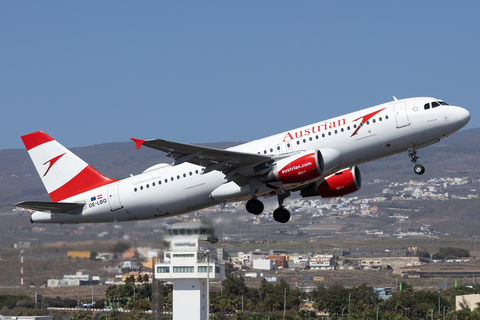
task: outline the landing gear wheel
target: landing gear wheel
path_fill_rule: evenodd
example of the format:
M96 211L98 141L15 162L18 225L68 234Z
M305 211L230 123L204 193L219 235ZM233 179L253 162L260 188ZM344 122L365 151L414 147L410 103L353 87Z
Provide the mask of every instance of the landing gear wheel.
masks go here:
M262 213L264 209L264 206L262 202L256 199L250 199L246 204L246 209L249 213L253 214L258 215Z
M290 219L290 213L287 209L283 208L277 208L273 213L273 217L277 222L284 223L288 222Z
M421 165L415 165L414 170L415 173L419 175L421 175L425 172L425 168Z

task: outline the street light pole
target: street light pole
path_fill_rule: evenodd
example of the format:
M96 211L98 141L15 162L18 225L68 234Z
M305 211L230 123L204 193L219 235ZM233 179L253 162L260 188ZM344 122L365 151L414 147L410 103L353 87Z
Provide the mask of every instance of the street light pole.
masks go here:
M431 320L433 320L433 313L434 309L430 309L429 311L431 311Z
M378 320L378 314L379 308L377 308L376 315L376 320Z
M342 316L341 316L343 320L343 317L345 306L342 310Z
M93 283L91 283L92 295L92 302L91 303L93 309L94 300L93 299Z
M348 298L349 304L348 310L349 314L349 320L350 318L350 301L351 293L350 293Z
M287 288L289 287L285 288L284 293L284 308L283 319L285 318L286 306L286 290L290 288Z
M207 258L207 319L209 319L210 312L209 307L210 309L209 300L209 289L210 283L209 279L210 277L209 266L210 254L210 250L208 250L206 251L207 255L206 254Z

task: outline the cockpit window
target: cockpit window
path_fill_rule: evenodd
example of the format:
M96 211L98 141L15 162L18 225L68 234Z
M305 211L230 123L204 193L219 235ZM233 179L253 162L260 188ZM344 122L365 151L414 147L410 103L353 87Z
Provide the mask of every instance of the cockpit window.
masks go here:
M425 104L424 107L425 110L427 110L431 108L435 108L441 106L449 106L449 104L443 101L433 101L433 102Z

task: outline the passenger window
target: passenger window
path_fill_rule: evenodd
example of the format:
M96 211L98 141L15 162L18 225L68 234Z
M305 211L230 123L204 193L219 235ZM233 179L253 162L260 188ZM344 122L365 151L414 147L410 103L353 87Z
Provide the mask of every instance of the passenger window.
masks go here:
M376 123L376 120L374 119L371 121L374 123Z
M271 147L270 152L273 152L273 148L272 149Z
M147 183L146 188L149 188L149 184L148 185Z
M165 183L168 183L168 179L165 179Z
M300 143L300 141L297 141L297 145L301 144Z
M309 139L309 141L312 141L313 140L311 136Z
M353 126L356 130L357 126L355 123Z
M303 143L306 143L306 139L303 139Z
M177 175L177 179L180 179L180 177L181 176Z
M140 190L143 190L143 186L140 186Z
M290 147L290 143L289 144L288 142L287 147Z
M153 182L152 185L152 187L155 187L155 182Z
M334 131L336 135L338 132L337 130Z
M367 121L366 124L369 125L369 121Z
M185 172L183 175L184 179L186 176Z
M319 136L317 134L316 137L317 141L319 138Z
M382 117L379 117L379 121L382 121Z
M350 126L347 126L347 130L350 130Z
M160 186L162 184L161 180L159 180L158 183Z
M388 116L387 114L385 117L385 118L387 121L389 117Z
M171 177L171 181L174 181L174 177Z
M325 134L322 134L323 139L325 136Z
M137 188L134 188L134 191L137 192Z
M189 172L189 175L192 176L192 172Z
M280 146L277 146L277 150L280 150Z
M341 132L344 132L344 128L341 128Z
M197 175L199 173L197 169L195 172Z
M267 152L268 151L264 150L264 154L267 154Z
M331 132L328 132L328 135L331 136Z

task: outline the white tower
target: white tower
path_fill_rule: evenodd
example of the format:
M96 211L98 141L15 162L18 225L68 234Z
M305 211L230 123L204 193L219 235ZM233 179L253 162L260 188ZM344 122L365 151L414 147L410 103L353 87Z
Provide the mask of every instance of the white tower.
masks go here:
M223 261L217 261L216 256L216 251L212 249L211 244L218 241L213 232L213 227L205 224L178 224L171 226L168 230L169 235L165 239L169 244L169 248L165 251L164 260L158 261L155 266L155 277L160 280L173 282L173 320L188 319L208 320L209 304L209 281L212 279L221 280L225 280L225 269Z

